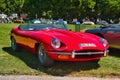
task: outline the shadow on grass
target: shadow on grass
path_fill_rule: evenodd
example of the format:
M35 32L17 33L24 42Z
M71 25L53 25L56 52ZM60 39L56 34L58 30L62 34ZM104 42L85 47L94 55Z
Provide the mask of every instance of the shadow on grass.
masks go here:
M120 57L120 48L115 48L111 47L109 48L110 52L109 55L111 56Z
M40 64L36 55L30 52L24 50L23 52L23 50L19 52L16 52L12 51L11 47L4 47L3 50L7 52L7 53L16 57L17 57L23 61L30 67L33 69L37 70L38 71L43 72L50 75L57 76L63 76L68 75L73 72L78 72L88 70L95 69L99 68L99 64L91 61L92 62L55 62L55 65L51 67L47 68L44 67L40 65Z

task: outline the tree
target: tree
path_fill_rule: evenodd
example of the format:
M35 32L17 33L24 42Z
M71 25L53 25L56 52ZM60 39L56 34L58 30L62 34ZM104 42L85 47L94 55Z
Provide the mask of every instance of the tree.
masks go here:
M0 13L3 13L5 9L6 4L3 2L6 0L0 0Z
M0 0L0 5L1 13L9 14L14 13L20 13L23 5L24 4L24 0Z
M113 18L118 17L118 16L120 12L120 0L96 0L95 10L96 14L96 16L98 16L104 19L111 18Z
M9 14L14 13L19 13L19 14L23 12L23 13L27 13L28 14L30 18L38 18L42 17L47 18L52 18L57 19L61 18L66 20L67 19L79 18L81 19L87 16L91 17L95 17L95 18L99 17L103 19L112 18L120 17L120 0L0 0L0 9L1 13Z

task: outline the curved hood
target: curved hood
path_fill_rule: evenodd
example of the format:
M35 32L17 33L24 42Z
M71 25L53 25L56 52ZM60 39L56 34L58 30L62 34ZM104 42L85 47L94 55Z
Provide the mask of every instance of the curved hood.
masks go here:
M66 48L70 50L67 51L75 50L78 50L83 49L81 50L86 49L93 49L97 50L97 49L102 51L104 48L102 44L100 42L100 38L99 37L88 33L80 32L76 32L61 30L44 30L40 31L37 31L35 32L37 36L38 34L40 38L41 36L45 41L46 43L46 41L50 43L50 42L52 38L56 38L60 40L60 41L68 47Z

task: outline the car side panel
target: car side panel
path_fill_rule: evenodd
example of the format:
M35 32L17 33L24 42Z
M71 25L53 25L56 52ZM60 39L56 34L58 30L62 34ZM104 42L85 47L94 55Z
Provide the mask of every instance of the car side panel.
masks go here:
M119 43L120 39L120 29L118 28L109 28L103 31L105 32L102 33L106 39L107 39L110 44L119 45L120 45L120 41Z
M17 44L18 44L22 45L22 47L26 48L33 52L37 52L35 50L35 43L37 43L37 41L31 38L30 37L28 33L28 36L26 31L15 30L14 34L13 32L12 35L15 39Z
M112 27L114 28L110 27L112 28L108 27L106 28L99 28L89 29L84 32L91 33L97 35L101 37L104 37L109 43L110 44L117 46L120 46L120 41L119 43L120 39L120 28L116 28Z

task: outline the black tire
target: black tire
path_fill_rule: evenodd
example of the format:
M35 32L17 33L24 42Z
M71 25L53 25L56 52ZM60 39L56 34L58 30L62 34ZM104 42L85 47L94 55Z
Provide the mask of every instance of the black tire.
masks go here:
M14 51L18 51L19 50L17 45L16 42L15 38L13 36L11 39L11 46L13 50Z
M43 46L41 45L39 45L38 50L38 57L40 62L43 66L48 67L52 66L54 64L54 60L49 57L46 52Z

